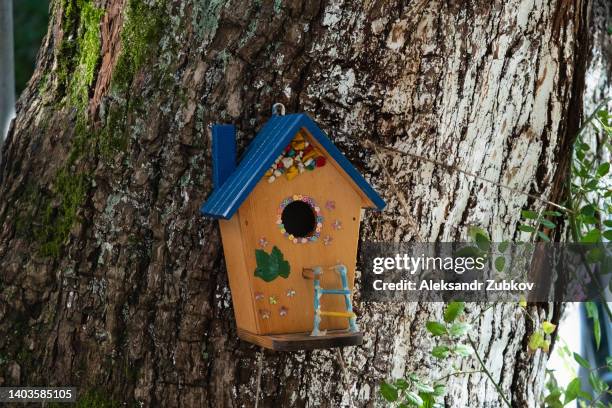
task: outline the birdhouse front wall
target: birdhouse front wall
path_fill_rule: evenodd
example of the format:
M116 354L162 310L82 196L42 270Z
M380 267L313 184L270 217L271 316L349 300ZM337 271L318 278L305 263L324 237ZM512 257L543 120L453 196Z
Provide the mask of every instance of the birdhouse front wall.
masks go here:
M353 290L361 210L364 205L363 197L359 194L336 163L321 150L326 159L326 164L311 171L306 171L290 179L284 176L277 177L271 183L266 176L257 185L239 209L237 214L245 257L245 275L242 279L247 280L252 291L250 315L255 317L256 334L274 334L308 332L313 329L314 306L314 291L313 280L305 279L302 274L303 268L323 267L343 264L347 267L349 287ZM320 223L316 238L298 239L284 231L278 221L284 205L294 200L301 200L316 208ZM269 282L254 275L258 265L255 252L262 251L271 257L273 250L289 263L289 272L287 276L279 276ZM320 310L345 312L346 308L343 296L322 296ZM337 289L342 287L340 276L332 270L325 270L321 279L322 288ZM321 324L321 329L345 329L349 326L346 318L323 316Z

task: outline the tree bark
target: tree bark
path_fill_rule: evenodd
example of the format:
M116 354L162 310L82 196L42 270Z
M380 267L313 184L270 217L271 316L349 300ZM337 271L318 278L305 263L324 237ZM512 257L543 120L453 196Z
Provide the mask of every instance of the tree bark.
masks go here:
M251 1L56 0L34 77L18 102L17 116L3 149L0 182L0 385L78 385L82 399L101 399L152 406L254 406L258 349L237 339L217 224L200 216L197 210L212 189L208 124L223 121L238 125L240 149L244 149L276 101L312 115L386 198L389 207L380 215L369 213L360 233L363 240L409 241L419 236L428 241L460 240L472 224L487 229L495 241L516 238L521 208L541 206L525 197L409 158L388 158L386 163L408 201L418 232L410 224L373 155L359 144L363 138L430 157L551 200L561 198L572 142L581 118L588 35L586 2L581 0L433 1ZM413 370L429 376L449 370L427 356L432 342L425 334L425 322L441 315L443 304L381 304L361 302L356 298L359 321L365 332L365 345L342 350L350 376L344 378L334 352L264 353L261 406L335 407L344 405L379 406L378 383ZM534 326L513 304L498 304L478 318L478 348L493 375L515 407L534 407L542 387L546 354L527 355L526 344ZM503 406L491 382L480 373L451 378L445 404L454 407ZM556 305L530 305L536 319L559 319ZM484 306L469 304L468 315L476 317Z

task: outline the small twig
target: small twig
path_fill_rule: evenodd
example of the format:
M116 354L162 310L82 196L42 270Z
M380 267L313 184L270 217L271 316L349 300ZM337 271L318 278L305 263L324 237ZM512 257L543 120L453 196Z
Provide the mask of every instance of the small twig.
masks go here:
M257 365L256 391L255 404L255 408L258 408L259 400L260 399L261 383L262 372L263 360L264 351L263 347L262 347L258 356Z
M485 365L484 362L479 354L475 344L469 335L467 339L470 344L479 363L482 369L491 381L495 387L498 393L503 400L509 408L512 408L511 404L503 392L501 388L493 378L491 374Z
M521 190L477 175L475 173L464 170L452 165L447 164L437 160L428 158L414 153L405 152L398 149L387 147L379 146L370 140L366 139L362 144L366 147L373 148L378 155L378 149L394 154L398 154L411 157L415 159L424 161L435 164L448 170L454 171L474 178L511 191L520 194L527 196L533 199L547 204L567 212L572 212L572 210L566 207L549 200L544 199L539 196ZM384 166L382 168L388 176L388 172Z
M482 373L485 371L481 370L474 370L470 371L459 371L451 373L440 378L435 381L435 382L439 382L447 379L453 376L466 375L478 373Z
M490 303L492 304L487 305L487 307L481 310L478 315L473 317L470 321L470 325L472 325L486 313L487 311L496 306L496 304L494 303Z
M349 406L352 407L353 405L350 386L350 382L348 382L349 376L349 374L340 348L336 348L336 351L341 368L343 372L344 379L343 382L345 386L345 391L347 392L349 401Z

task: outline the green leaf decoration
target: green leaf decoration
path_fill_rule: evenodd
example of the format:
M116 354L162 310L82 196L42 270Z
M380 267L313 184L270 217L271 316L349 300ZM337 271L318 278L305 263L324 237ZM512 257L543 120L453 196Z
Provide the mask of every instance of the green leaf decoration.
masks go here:
M465 305L464 302L458 301L451 301L447 306L444 312L444 322L450 323L454 321L457 317L463 313Z
M398 392L396 388L389 384L385 382L383 382L380 387L380 393L385 400L389 402L393 402L397 401L398 397Z
M446 328L442 323L434 321L430 321L425 324L427 325L426 326L427 330L435 336L438 336L446 334L447 332Z
M258 249L255 252L257 266L254 274L266 282L271 282L279 276L286 278L290 275L290 264L285 260L281 251L275 245L269 255L264 250Z

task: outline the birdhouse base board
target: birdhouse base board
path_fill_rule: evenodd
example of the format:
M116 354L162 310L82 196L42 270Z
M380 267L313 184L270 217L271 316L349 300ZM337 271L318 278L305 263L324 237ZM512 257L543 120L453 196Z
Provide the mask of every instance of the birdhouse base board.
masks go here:
M267 335L261 335L252 333L238 328L238 336L243 340L263 347L269 349L279 351L294 351L320 349L349 346L361 345L363 341L363 332L349 332L345 330L329 331L323 336L310 336L310 333L275 334Z

